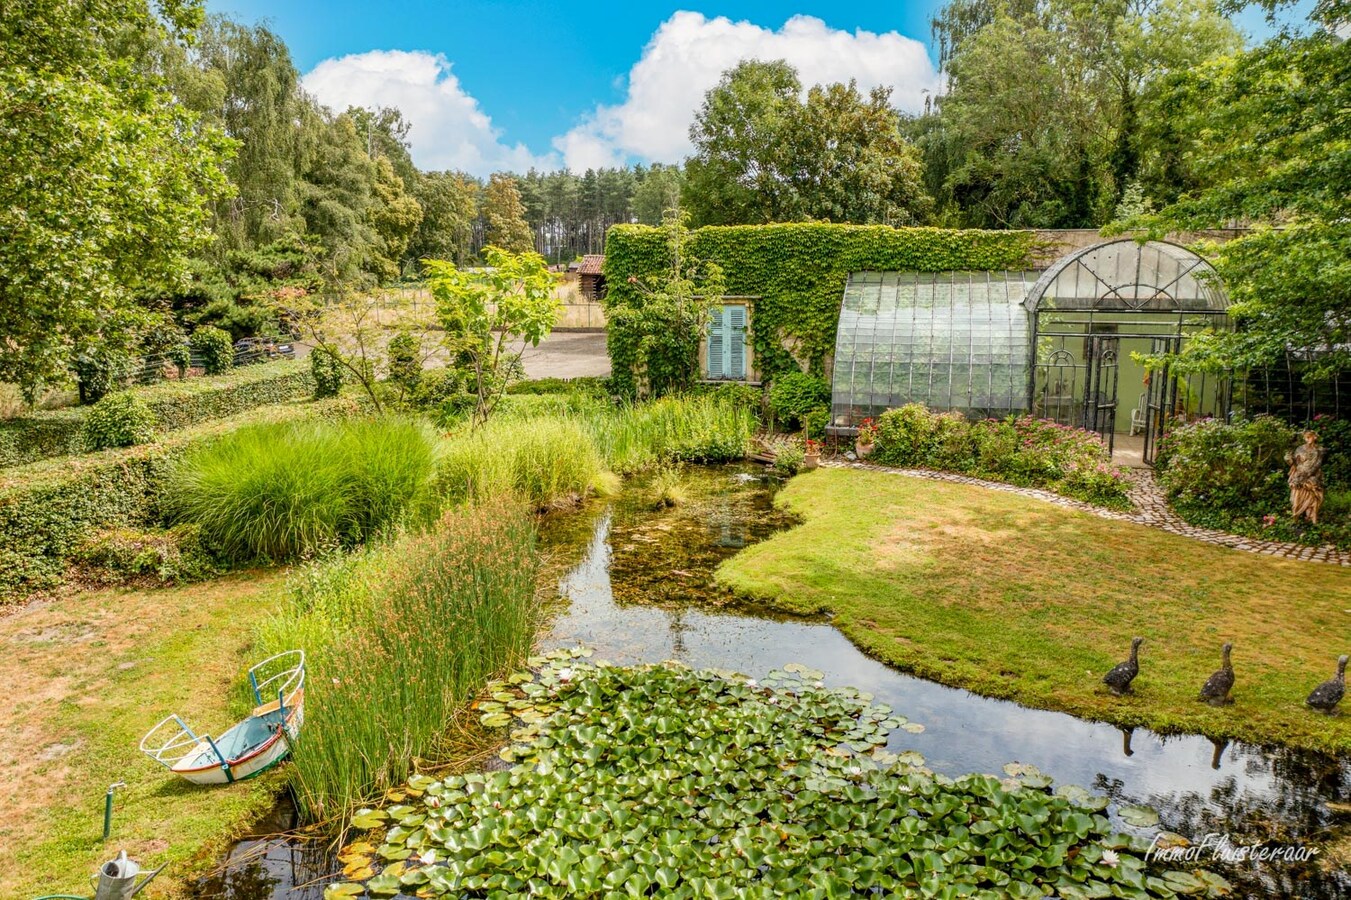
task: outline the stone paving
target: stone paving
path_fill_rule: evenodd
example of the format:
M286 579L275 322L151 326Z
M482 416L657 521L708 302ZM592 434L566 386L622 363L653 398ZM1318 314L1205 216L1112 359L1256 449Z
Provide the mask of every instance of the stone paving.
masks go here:
M903 469L845 460L823 460L824 466L860 469L953 483L975 485L1040 500L1107 519L1137 523L1204 542L1269 556L1347 566L1351 566L1351 551L1329 546L1314 546L1244 537L1188 524L1173 511L1150 469L1129 470L1133 485L1128 495L1135 508L1132 512L1109 510L1043 490L1016 486L962 475L919 469Z

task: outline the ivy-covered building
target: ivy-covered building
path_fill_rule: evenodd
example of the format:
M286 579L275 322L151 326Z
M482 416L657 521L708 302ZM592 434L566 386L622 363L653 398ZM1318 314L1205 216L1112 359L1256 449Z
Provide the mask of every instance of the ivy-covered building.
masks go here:
M726 292L698 349L700 372L707 380L757 383L792 370L814 372L832 382L832 430L850 432L862 419L912 401L978 416L1027 413L1098 431L1110 444L1117 433L1146 435L1146 459L1166 417L1205 415L1228 409L1230 384L1224 380L1146 375L1143 358L1175 351L1197 332L1228 327L1227 300L1213 269L1202 257L1175 243L1126 239L1083 243L1052 261L1045 258L1046 236L1027 232L805 224L703 228L692 234L687 249L690 258L717 262L726 276ZM630 285L660 271L665 258L661 232L634 226L612 228L606 247L607 305L641 306L644 292ZM641 335L611 327L608 342L617 383L640 376L629 363Z

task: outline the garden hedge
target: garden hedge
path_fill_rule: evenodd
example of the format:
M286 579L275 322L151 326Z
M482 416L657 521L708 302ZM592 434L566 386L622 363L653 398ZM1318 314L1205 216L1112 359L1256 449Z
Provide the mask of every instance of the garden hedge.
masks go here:
M303 362L285 360L242 368L223 375L167 381L129 390L145 403L162 433L184 429L210 420L231 416L256 407L299 399L312 395L314 388L313 378ZM24 465L44 459L87 452L90 448L85 435L85 422L91 406L40 412L0 422L0 469Z
M0 604L60 583L70 554L99 531L111 527L145 527L159 523L163 517L160 502L164 474L175 459L187 449L249 423L291 420L322 415L347 415L361 408L357 402L346 397L320 402L290 403L252 409L234 416L179 431L158 442L79 456L42 461L0 473L0 569Z
M692 232L688 253L696 259L721 265L729 295L755 296L749 332L757 370L764 379L804 368L815 375L823 375L825 359L833 352L840 305L848 274L861 271L948 271L1017 270L1029 267L1037 238L1032 232L901 228L810 223L749 226L709 226ZM641 306L642 294L629 278L643 282L669 268L663 231L650 226L621 225L610 228L605 245L606 311L625 306ZM607 337L615 391L632 394L635 388L632 372L636 337L611 327Z

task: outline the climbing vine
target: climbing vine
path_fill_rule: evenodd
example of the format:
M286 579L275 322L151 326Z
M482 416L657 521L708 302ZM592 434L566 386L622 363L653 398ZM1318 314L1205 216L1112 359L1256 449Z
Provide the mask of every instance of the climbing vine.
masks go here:
M948 271L1020 269L1026 267L1035 241L1032 232L840 225L824 223L798 223L754 226L711 226L693 231L688 245L691 255L722 267L727 294L754 297L748 338L760 377L768 380L781 373L803 370L823 375L826 359L833 353L840 306L848 274L861 271ZM662 230L647 226L619 225L608 232L604 269L607 285L606 310L612 317L631 318L644 306L644 298L630 278L644 283L667 264ZM608 347L613 366L615 392L633 395L639 338L632 329L609 329Z

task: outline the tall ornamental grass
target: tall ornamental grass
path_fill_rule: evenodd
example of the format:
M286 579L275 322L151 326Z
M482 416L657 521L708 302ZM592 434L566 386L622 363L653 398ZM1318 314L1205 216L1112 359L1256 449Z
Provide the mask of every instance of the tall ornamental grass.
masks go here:
M264 424L240 429L183 458L170 474L167 511L173 519L199 524L204 545L234 561L291 559L317 553L327 548L353 546L393 524L426 488L434 467L434 439L426 427L402 418Z
M670 462L722 462L744 458L756 429L755 413L743 405L722 397L705 395L689 397L665 397L648 403L587 415L588 425L602 456L613 472L627 475Z
M464 501L513 494L538 510L559 502L607 490L611 479L588 429L575 417L553 416L496 418L477 430L460 433L445 440L428 504L424 508L424 519L433 517L444 506Z
M532 646L538 615L536 592L538 559L533 522L526 507L509 499L451 509L427 532L403 537L361 556L315 566L317 573L302 579L289 608L265 626L259 637L268 652L304 645L309 654L305 724L294 746L290 774L302 812L309 821L332 821L345 816L366 799L408 780L416 759L437 760L452 721L492 677L520 663Z

